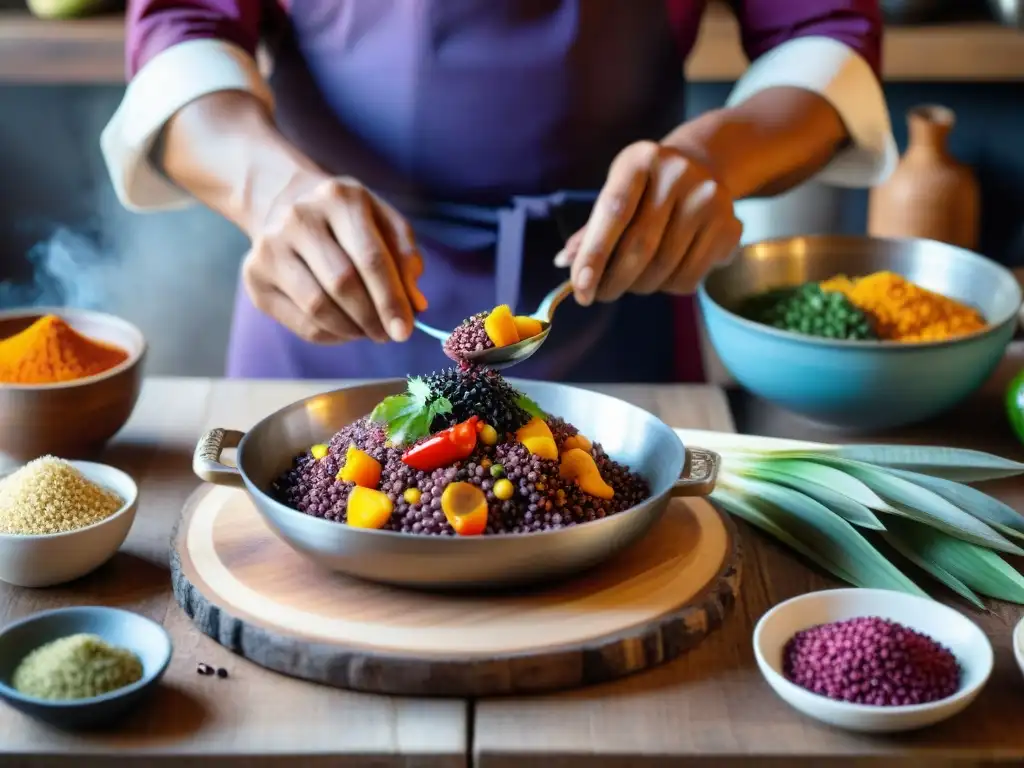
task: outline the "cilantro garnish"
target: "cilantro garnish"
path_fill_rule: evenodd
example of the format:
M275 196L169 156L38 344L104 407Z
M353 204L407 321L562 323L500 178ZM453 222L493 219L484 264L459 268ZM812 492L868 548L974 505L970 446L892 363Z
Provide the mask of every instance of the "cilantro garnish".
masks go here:
M427 383L421 377L413 377L409 379L406 393L387 397L374 408L370 415L370 420L385 425L387 437L390 442L397 445L407 445L429 435L432 422L436 416L451 412L453 406L444 396L434 396Z

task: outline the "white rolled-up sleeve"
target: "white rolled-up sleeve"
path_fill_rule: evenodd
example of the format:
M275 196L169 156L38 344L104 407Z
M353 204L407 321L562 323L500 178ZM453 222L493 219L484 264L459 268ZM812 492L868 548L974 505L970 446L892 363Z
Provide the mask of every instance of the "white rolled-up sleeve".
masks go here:
M836 109L850 136L850 145L840 151L812 180L842 187L872 187L884 181L895 169L899 156L882 87L868 62L858 53L842 42L824 36L808 36L790 40L779 45L758 58L736 84L726 101L729 106L739 104L759 92L776 87L798 87L820 94Z
M219 91L244 91L252 94L273 110L273 96L253 57L235 44L213 39L197 39L176 44L159 53L141 68L132 79L117 110L102 132L100 140L102 154L118 198L127 209L138 211L166 210L186 207L194 202L193 198L167 178L153 161L152 150L167 121L183 107L201 97Z

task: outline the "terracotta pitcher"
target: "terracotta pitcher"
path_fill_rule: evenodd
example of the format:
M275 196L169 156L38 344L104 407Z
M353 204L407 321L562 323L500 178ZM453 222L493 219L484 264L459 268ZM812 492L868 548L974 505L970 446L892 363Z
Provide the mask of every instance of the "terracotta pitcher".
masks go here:
M979 188L972 170L955 159L948 150L947 139L955 121L955 114L946 107L926 105L911 109L907 115L909 134L908 148L891 177L883 184L871 191L869 199L868 228L869 235L883 237L919 237L937 240L973 250L977 249L979 222Z

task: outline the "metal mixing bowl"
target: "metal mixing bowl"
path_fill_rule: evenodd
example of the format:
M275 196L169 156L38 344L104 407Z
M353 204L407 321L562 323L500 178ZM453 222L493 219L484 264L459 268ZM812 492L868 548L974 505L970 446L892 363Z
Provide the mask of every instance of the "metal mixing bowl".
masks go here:
M1010 271L975 253L943 243L918 239L889 239L849 236L805 236L766 241L741 247L731 263L707 276L698 293L710 340L726 368L750 392L819 423L845 428L877 430L918 422L947 410L977 389L995 369L1013 335L1022 299L1021 288ZM834 340L800 335L744 319L733 311L744 298L770 289L821 280L837 275L860 276L882 270L894 271L921 286L977 308L990 325L983 331L946 341L914 343Z
M650 413L614 397L553 383L512 381L549 413L565 418L593 441L601 443L610 456L644 476L651 485L652 497L633 508L596 521L557 530L526 534L443 537L356 528L307 515L277 502L264 492L298 455L317 443L325 443L340 428L369 413L382 398L405 390L405 380L394 380L351 387L313 396L278 410L245 433L217 428L205 434L196 447L193 465L195 473L207 482L244 488L251 495L258 513L287 544L328 569L374 581L424 589L509 587L562 578L594 566L634 543L659 519L672 497L707 495L713 489L718 467L718 456L706 450L685 448L674 431ZM237 446L236 467L224 465L220 457L224 449Z

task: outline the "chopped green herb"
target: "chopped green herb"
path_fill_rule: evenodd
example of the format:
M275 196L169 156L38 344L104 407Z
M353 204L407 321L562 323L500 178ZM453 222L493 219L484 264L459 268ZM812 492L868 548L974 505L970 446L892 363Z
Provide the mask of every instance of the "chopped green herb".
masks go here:
M452 404L447 398L440 396L435 397L427 384L421 377L409 378L407 392L387 397L374 408L370 415L370 420L385 425L388 441L396 445L407 445L429 435L432 422L437 415L449 413L452 409Z
M519 393L516 402L518 406L532 416L544 419L546 419L547 415L536 402L523 393Z

